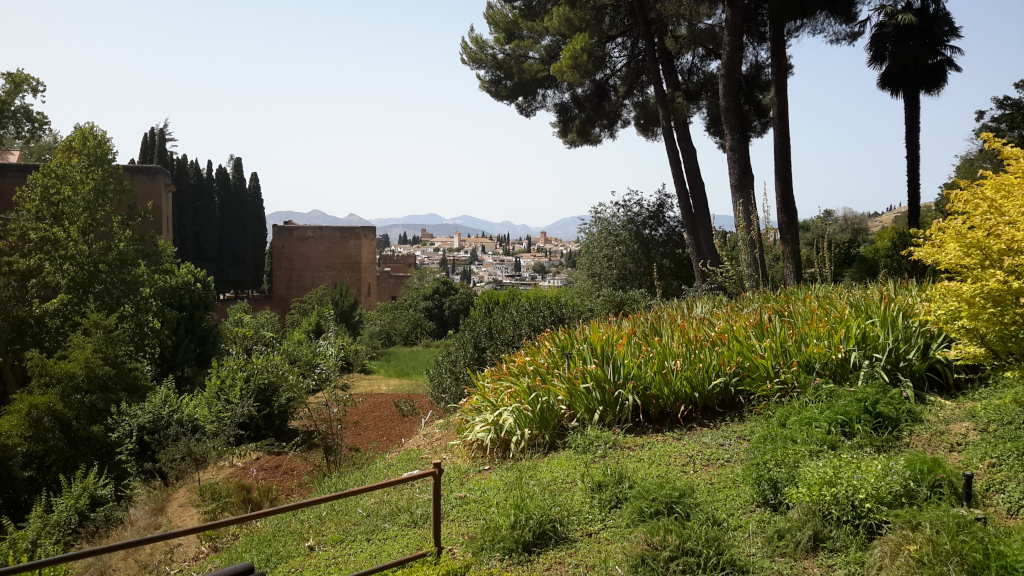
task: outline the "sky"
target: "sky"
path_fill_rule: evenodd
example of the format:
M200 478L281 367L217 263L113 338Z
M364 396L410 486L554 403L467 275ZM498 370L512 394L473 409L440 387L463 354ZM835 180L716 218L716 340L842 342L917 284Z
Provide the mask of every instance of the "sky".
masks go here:
M122 163L137 155L143 131L169 117L179 153L220 164L232 154L243 157L245 170L259 172L267 212L319 210L342 217L352 212L367 219L433 212L449 218L467 214L488 220L540 226L580 213L628 188L650 192L671 179L663 144L644 141L630 128L600 147L568 150L556 139L544 113L528 120L480 91L474 73L459 62L459 42L472 24L484 32L484 0L116 2L37 0L5 3L0 70L24 69L47 83L46 103L38 105L64 135L78 122L94 121L112 137ZM795 73L789 84L796 201L801 218L814 216L820 209L848 207L861 211L881 210L906 198L903 105L875 87L876 74L866 67L863 45L834 47L814 38L799 40L790 48ZM976 110L990 107L990 97L1013 93L1012 83L1024 77L1024 0L949 0L948 7L963 29L961 73L953 75L940 97L922 99L922 199L930 201L950 174L957 154L967 149ZM731 214L725 156L704 136L699 120L692 127L713 213ZM759 197L764 187L775 205L771 134L751 145Z

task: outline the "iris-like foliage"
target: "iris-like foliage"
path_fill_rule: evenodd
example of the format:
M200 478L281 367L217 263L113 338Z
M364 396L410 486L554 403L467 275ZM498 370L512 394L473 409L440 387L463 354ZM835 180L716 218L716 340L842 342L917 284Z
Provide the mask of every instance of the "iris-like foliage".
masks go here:
M787 394L809 377L849 383L868 378L921 389L953 387L955 380L952 361L937 354L949 348L950 339L918 318L916 309L925 291L921 286L888 283L848 289L823 285L748 295L734 301L709 296L684 300L626 318L600 321L546 333L495 367L474 376L475 386L462 404L460 431L463 443L489 452L510 453L547 448L575 425L619 426L632 423L672 421L690 413L732 407L743 401Z

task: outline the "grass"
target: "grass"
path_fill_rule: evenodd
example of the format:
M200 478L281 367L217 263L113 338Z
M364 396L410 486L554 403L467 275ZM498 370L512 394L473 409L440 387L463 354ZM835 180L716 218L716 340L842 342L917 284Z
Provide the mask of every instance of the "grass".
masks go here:
M384 351L380 357L369 364L371 374L398 380L412 380L425 383L426 379L425 373L428 368L433 365L434 361L441 352L440 348L408 347L396 347Z
M492 460L439 445L446 459L443 489L445 563L423 562L395 573L403 576L445 574L766 574L788 576L821 573L840 575L948 574L942 566L963 567L959 573L1012 574L1024 567L1024 528L1006 520L1008 500L987 490L994 476L978 473L979 504L989 517L987 525L963 521L954 508L959 472L976 465L971 452L986 446L983 434L964 441L946 433L952 419L975 415L980 423L1024 387L1023 379L953 397L953 403L895 404L884 388L851 391L835 386L813 398L776 403L761 413L689 429L649 429L630 433L600 429L579 429L567 437L562 450L515 460ZM354 572L429 547L429 482L422 482L261 521L258 528L244 530L203 569L249 560L269 574L329 574ZM784 430L783 441L825 444L818 452L794 454L791 490L783 490L783 505L777 510L761 505L746 470L756 459L752 446L774 447L756 439ZM349 462L343 472L322 481L316 492L322 494L379 481L428 466L435 455L411 450L397 454ZM1008 466L999 486L1024 482L1024 476ZM1006 438L1024 432L1024 420L1007 427ZM863 494L878 511L855 505Z

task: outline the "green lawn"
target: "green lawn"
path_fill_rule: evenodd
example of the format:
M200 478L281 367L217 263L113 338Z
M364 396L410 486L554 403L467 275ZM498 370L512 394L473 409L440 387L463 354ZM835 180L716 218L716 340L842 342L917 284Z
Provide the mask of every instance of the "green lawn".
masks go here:
M370 362L370 372L374 375L401 380L414 380L422 382L426 382L425 372L433 363L441 350L437 348L409 347L397 347L385 351L379 359Z

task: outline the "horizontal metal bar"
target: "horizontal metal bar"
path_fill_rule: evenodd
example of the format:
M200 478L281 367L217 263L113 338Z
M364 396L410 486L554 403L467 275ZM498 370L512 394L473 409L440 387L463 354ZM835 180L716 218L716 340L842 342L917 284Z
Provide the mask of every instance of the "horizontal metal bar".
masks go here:
M350 576L366 576L374 574L424 558L428 557L432 555L432 551L422 551L412 555L385 563L362 571L351 574Z
M125 550L245 523L293 511L311 507L359 495L437 475L437 471L433 469L408 474L401 477L324 496L297 502L243 515L207 523L192 527L175 530L121 542L29 562L0 569L0 576L9 576Z

